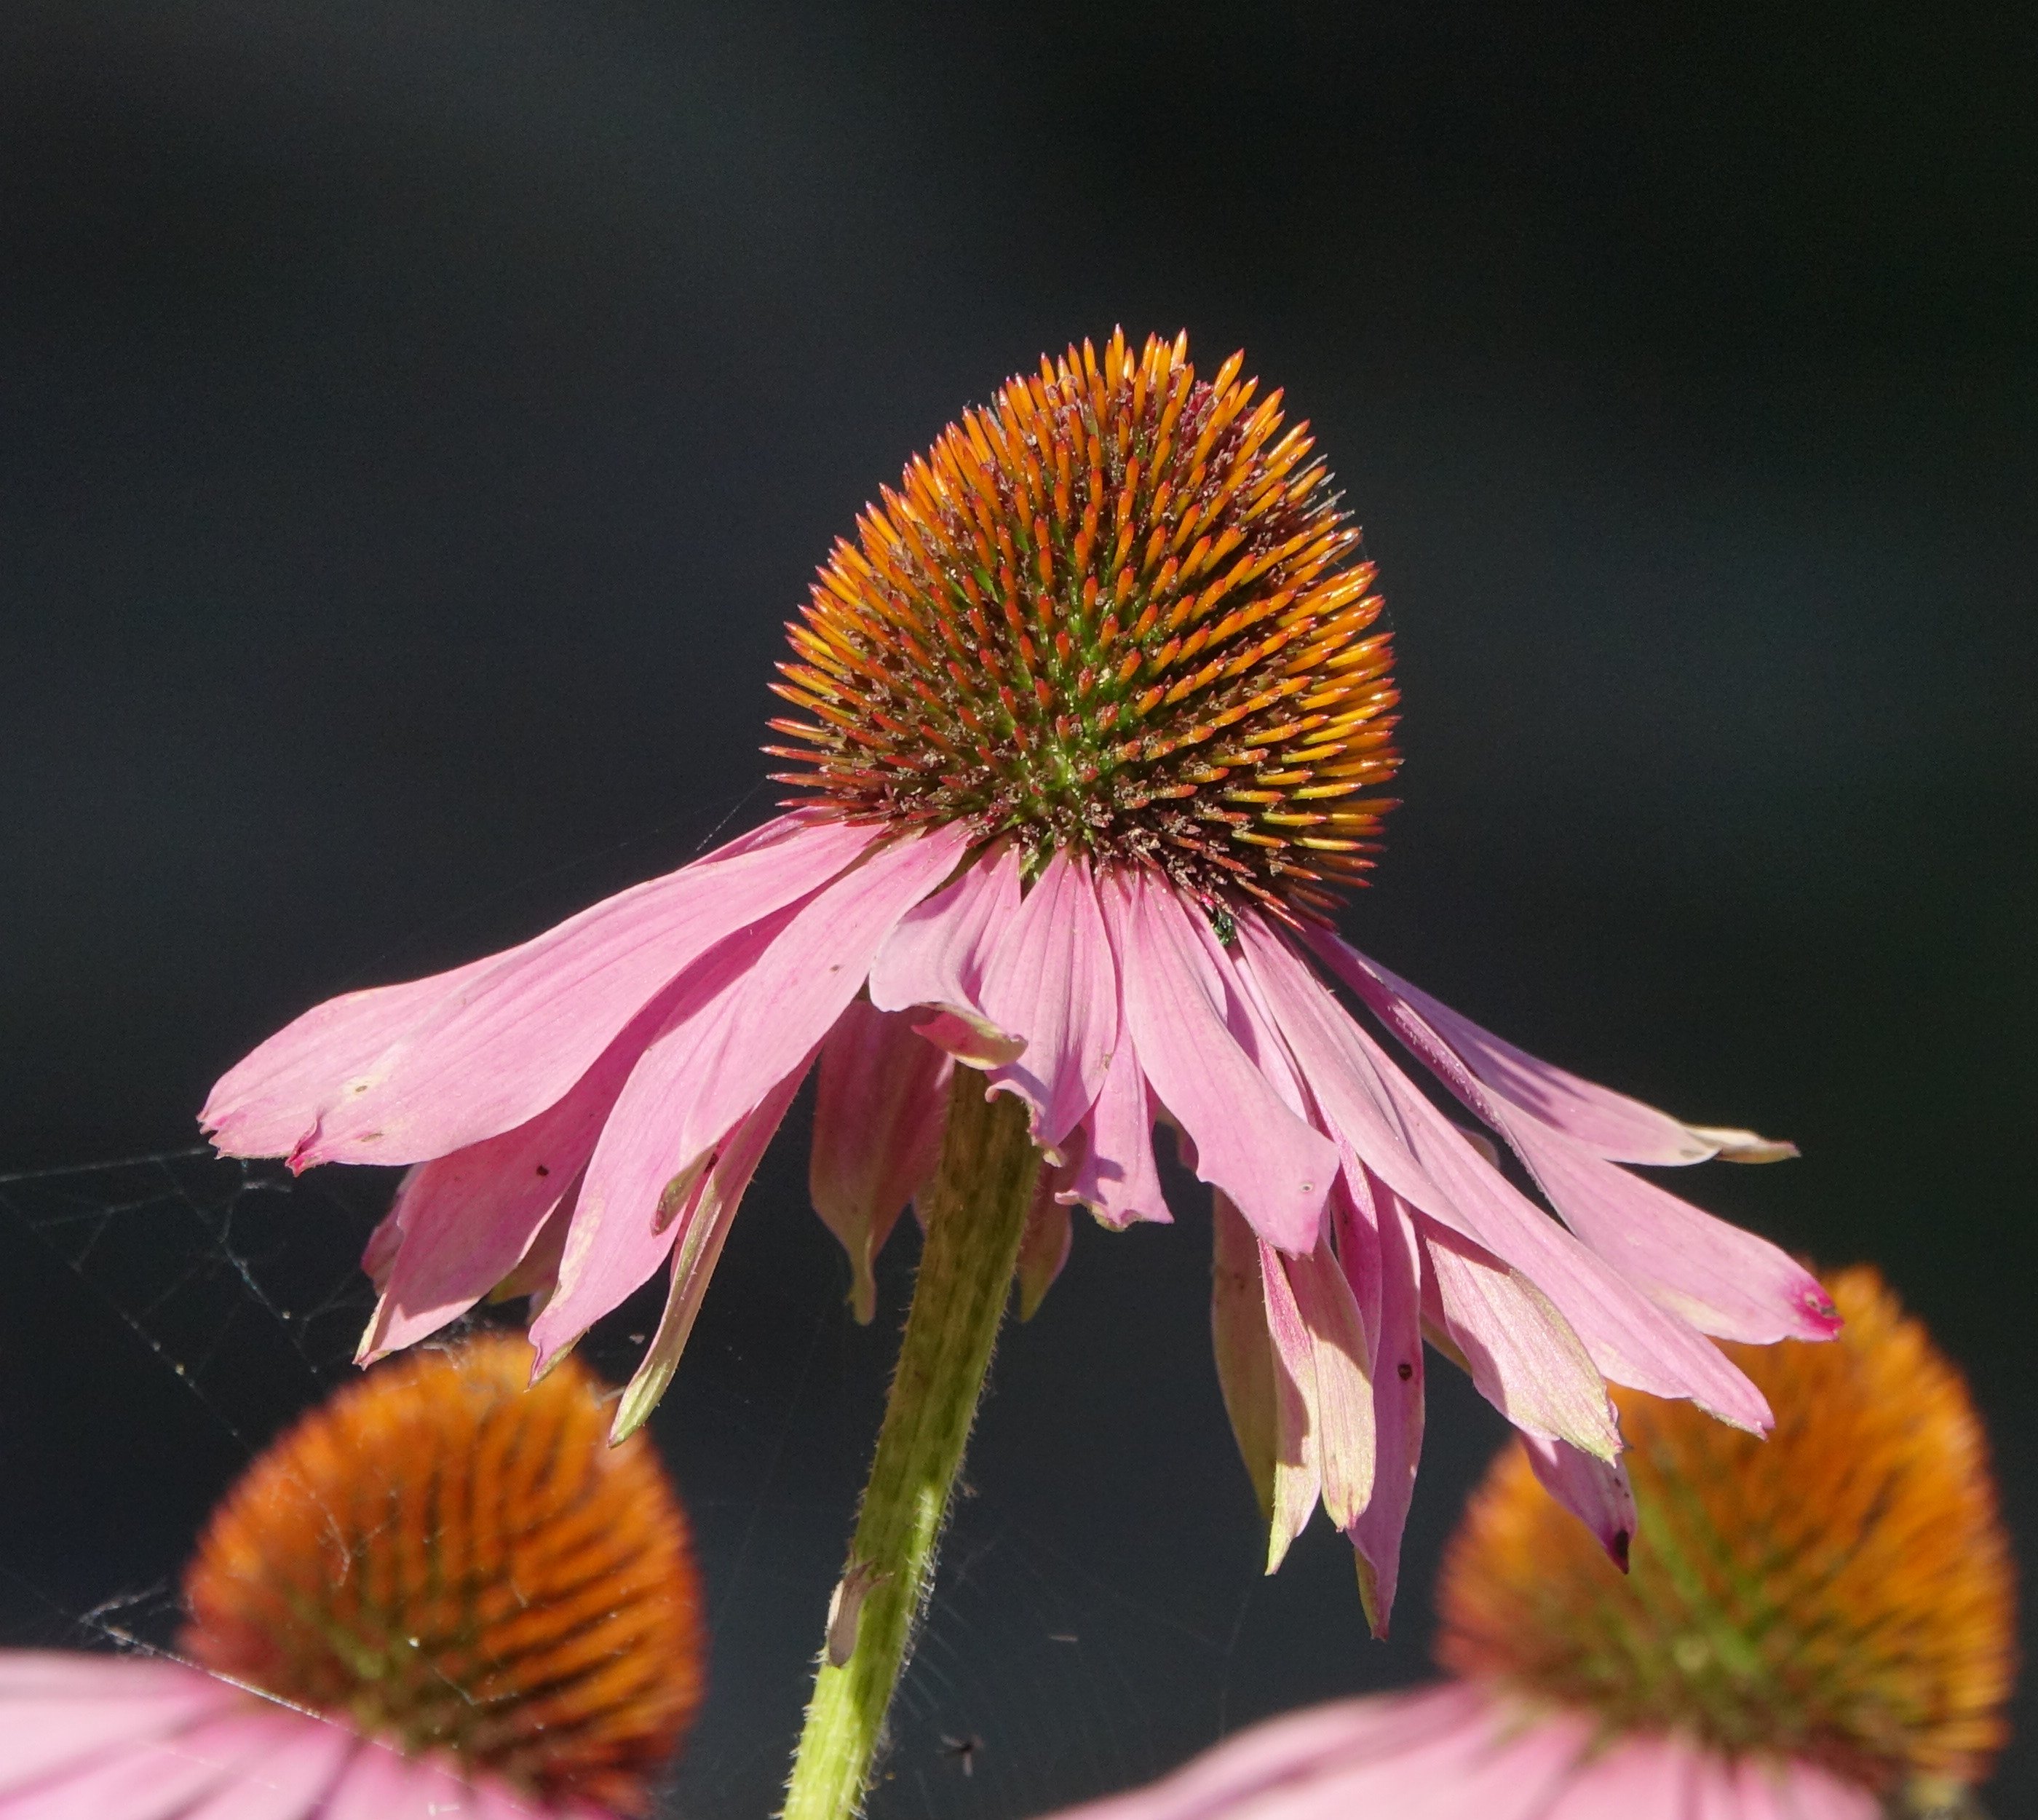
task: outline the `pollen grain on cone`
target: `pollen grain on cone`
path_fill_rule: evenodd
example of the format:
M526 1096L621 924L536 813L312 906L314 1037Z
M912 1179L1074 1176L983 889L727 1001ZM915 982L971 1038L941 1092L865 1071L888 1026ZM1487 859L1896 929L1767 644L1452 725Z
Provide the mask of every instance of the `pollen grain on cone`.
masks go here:
M835 548L790 632L795 654L774 688L805 716L771 723L799 745L767 749L801 766L778 780L816 790L840 814L907 826L959 820L1032 849L1078 848L1093 860L1150 863L1212 908L1241 894L1286 912L1328 908L1333 888L1362 882L1390 801L1377 794L1396 770L1389 635L1374 628L1383 604L1305 423L1283 430L1279 392L1259 399L1236 354L1207 381L1188 362L1186 336L1132 351L1119 332L1099 355L1089 342L1009 385L943 434Z
M549 1801L578 1799L627 1814L649 1809L651 1784L690 1722L703 1690L703 1631L684 1515L647 1441L608 1447L603 1387L573 1359L530 1387L528 1346L502 1337L384 1364L305 1419L255 1463L215 1514L187 1578L186 1651L201 1666L422 1756L441 1752Z
M1623 1393L1620 1407L1640 1521L1629 1579L1619 1575L1582 1526L1542 1493L1518 1447L1498 1459L1451 1546L1440 1591L1440 1661L1455 1673L1498 1680L1534 1699L1596 1713L1609 1732L1679 1731L1724 1752L1815 1761L1858 1785L1934 1803L1981 1781L2006 1736L2002 1711L2015 1670L2013 1567L1987 1463L1985 1437L1960 1374L1869 1267L1828 1280L1847 1325L1834 1344L1730 1348L1772 1401L1778 1424L1767 1442L1711 1422L1691 1405Z

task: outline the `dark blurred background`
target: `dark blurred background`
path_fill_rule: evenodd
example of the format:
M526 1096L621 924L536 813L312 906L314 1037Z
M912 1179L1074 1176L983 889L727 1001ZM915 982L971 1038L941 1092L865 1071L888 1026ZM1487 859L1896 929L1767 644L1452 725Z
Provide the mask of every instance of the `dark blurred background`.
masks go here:
M834 535L960 407L1074 336L1183 327L1211 366L1236 346L1316 425L1384 572L1407 697L1405 791L1385 866L1346 927L1392 966L1535 1050L1699 1118L1793 1135L1803 1162L1686 1178L1706 1204L1828 1261L1876 1258L1973 1376L2021 1535L2038 1516L2031 1323L2038 428L2038 59L2031 14L2013 7L1004 6L16 0L0 13L0 1643L70 1643L110 1626L161 1636L192 1529L252 1446L339 1374L364 1303L350 1265L388 1185L366 1174L275 1190L180 1151L212 1078L271 1027L331 992L444 966L518 938L768 812L757 743L782 625ZM1040 1318L1007 1337L877 1814L1017 1816L1157 1771L1238 1723L1295 1701L1419 1677L1436 1552L1499 1426L1441 1369L1395 1641L1365 1643L1346 1548L1319 1524L1268 1583L1207 1359L1206 1235L1201 1217L1115 1238L1089 1227ZM717 1685L673 1811L763 1814L773 1802L869 1443L911 1258L895 1246L877 1325L851 1326L833 1244L807 1211L797 1131L760 1177L657 1431L693 1503L715 1602ZM2010 1754L1991 1799L2005 1815L2038 1804L2038 1740ZM620 1372L647 1314L633 1304L593 1349Z

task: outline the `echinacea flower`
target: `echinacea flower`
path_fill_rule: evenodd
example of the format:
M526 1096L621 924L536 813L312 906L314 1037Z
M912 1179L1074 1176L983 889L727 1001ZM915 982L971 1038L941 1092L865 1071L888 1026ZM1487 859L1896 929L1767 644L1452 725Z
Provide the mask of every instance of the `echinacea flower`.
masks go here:
M1199 380L1181 338L1132 351L1120 334L1013 380L912 463L820 570L775 688L797 712L775 722L799 798L760 828L506 951L430 978L344 995L307 1012L225 1074L202 1116L225 1154L411 1166L366 1261L381 1291L362 1358L414 1344L490 1295L531 1291L541 1369L662 1266L671 1272L668 1311L617 1416L626 1432L662 1392L759 1157L817 1060L813 1200L850 1255L858 1315L871 1313L870 1260L934 1164L953 1073L1021 1101L1046 1170L1020 1261L1029 1308L1062 1265L1074 1205L1112 1227L1168 1219L1151 1136L1159 1119L1220 1207L1216 1346L1227 1402L1271 1522L1270 1565L1320 1501L1356 1545L1369 1613L1385 1628L1420 1439L1426 1329L1530 1439L1553 1486L1590 1514L1623 1496L1609 1382L1682 1399L1751 1431L1769 1424L1763 1396L1708 1340L1826 1337L1835 1323L1819 1286L1776 1249L1691 1207L1629 1169L1791 1154L1748 1132L1689 1124L1525 1055L1348 946L1328 920L1341 888L1362 882L1388 809L1396 696L1373 571L1308 434L1230 360ZM1560 1218L1554 1220L1408 1077L1324 983L1340 983L1517 1157Z
M599 1820L647 1812L656 1776L699 1704L703 1647L698 1587L679 1504L647 1445L606 1447L604 1393L577 1363L528 1390L528 1347L499 1337L386 1366L312 1413L255 1462L215 1514L184 1582L189 1616L177 1659L35 1651L0 1652L0 1820Z
M2015 1671L2013 1573L1979 1422L1959 1374L1869 1268L1832 1280L1847 1325L1836 1347L1743 1356L1779 1417L1766 1444L1703 1421L1687 1406L1626 1396L1620 1400L1642 1526L1624 1579L1539 1490L1530 1458L1513 1446L1495 1463L1446 1556L1438 1659L1457 1678L1426 1689L1327 1704L1256 1726L1151 1787L1069 1811L1059 1820L1335 1820L1373 1812L1401 1820L1851 1820L1961 1814L2006 1737L2003 1712Z

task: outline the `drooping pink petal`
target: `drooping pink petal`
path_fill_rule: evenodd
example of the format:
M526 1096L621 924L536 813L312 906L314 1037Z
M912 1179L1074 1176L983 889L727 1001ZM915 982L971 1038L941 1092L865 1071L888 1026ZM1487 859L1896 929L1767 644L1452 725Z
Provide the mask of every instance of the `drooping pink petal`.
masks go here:
M1536 1478L1556 1499L1582 1520L1622 1572L1628 1571L1630 1547L1637 1525L1636 1507L1624 1461L1619 1458L1608 1462L1565 1443L1525 1432L1518 1437Z
M532 1333L546 1348L565 1343L618 1304L650 1275L671 1247L670 1223L684 1205L716 1146L779 1083L801 1068L863 984L872 955L902 914L946 874L966 836L953 827L893 843L831 883L781 925L767 922L728 941L688 971L666 1022L639 1058L602 1130L585 1177L560 1269L559 1289Z
M659 991L716 942L758 919L808 896L851 864L877 837L873 828L789 816L713 855L600 903L519 947L446 975L318 1007L273 1037L222 1079L203 1115L222 1150L237 1155L288 1155L297 1168L328 1161L402 1164L443 1155L515 1128L559 1101Z
M1509 1117L1506 1132L1548 1199L1574 1231L1616 1271L1704 1333L1750 1343L1831 1339L1841 1326L1837 1312L1817 1280L1775 1246L1695 1208L1656 1185L1552 1134L1536 1120L1517 1116Z
M1292 1383L1279 1384L1262 1280L1259 1241L1221 1190L1214 1194L1211 1322L1214 1358L1225 1410L1263 1519L1271 1523L1275 1511L1275 1473L1282 1424L1278 1397L1298 1394ZM1298 1411L1290 1419L1297 1428L1305 1427L1305 1416Z
M1616 1417L1598 1367L1563 1315L1530 1280L1482 1248L1419 1215L1416 1224L1426 1266L1426 1314L1461 1359L1477 1388L1514 1426L1527 1433L1566 1440L1604 1460L1614 1459L1620 1445Z
M1266 1572L1273 1573L1319 1503L1321 1487L1314 1344L1278 1249L1255 1234L1263 1298L1274 1368L1275 1423L1269 1541Z
M1058 1198L1067 1204L1081 1203L1092 1208L1104 1224L1120 1230L1138 1219L1166 1224L1172 1219L1163 1193L1153 1150L1152 1132L1157 1111L1127 1018L1121 1010L1116 1043L1096 1102L1083 1120L1069 1181L1058 1190Z
M1112 953L1086 860L1058 850L1002 931L984 969L979 1001L991 1025L1023 1037L1027 1045L1018 1059L991 1072L993 1089L1016 1091L1028 1103L1034 1141L1052 1155L1097 1099L1117 1035L1119 996Z
M1329 1519L1340 1530L1347 1529L1364 1510L1372 1494L1375 1468L1375 1418L1371 1373L1371 1344L1349 1284L1328 1245L1320 1243L1313 1252L1283 1258L1270 1249L1263 1254L1284 1269L1301 1321L1309 1337L1315 1386L1310 1405L1322 1500Z
M1766 1432L1771 1420L1767 1401L1752 1383L1683 1319L1660 1307L1514 1189L1384 1056L1377 1056L1381 1080L1392 1098L1409 1147L1419 1165L1425 1188L1413 1203L1422 1213L1517 1269L1563 1314L1605 1378L1661 1397L1691 1398L1722 1419L1756 1432ZM1372 1039L1354 1026L1354 1041L1372 1048Z
M1318 955L1442 1079L1467 1071L1499 1098L1610 1160L1661 1166L1692 1164L1729 1151L1760 1148L1776 1155L1794 1155L1794 1147L1779 1146L1750 1133L1690 1126L1658 1109L1547 1064L1488 1032L1355 950L1329 930L1311 930L1308 938Z
M876 1311L873 1262L906 1205L919 1191L937 1161L952 1060L916 1033L909 1014L881 1011L860 998L846 1007L820 1048L809 1175L814 1209L844 1246L852 1270L851 1307L857 1321L867 1325Z
M1116 868L1102 881L1104 907L1119 961L1127 1019L1147 1078L1161 1100L1194 1142L1199 1177L1226 1191L1261 1236L1291 1253L1313 1249L1337 1163L1336 1149L1285 1102L1232 1033L1230 989L1212 964L1191 919L1197 912L1178 901L1166 882Z
M740 1203L799 1085L805 1068L791 1072L740 1125L725 1143L676 1227L667 1306L642 1360L619 1397L609 1438L618 1444L642 1424L662 1396L676 1369ZM549 1352L540 1348L540 1369L549 1363Z
M1056 1172L1043 1169L1022 1236L1017 1268L1020 1320L1030 1321L1065 1265L1073 1243L1071 1208L1057 1198Z
M527 1254L543 1224L580 1177L625 1081L670 1007L668 992L638 1015L563 1099L510 1132L416 1166L404 1177L388 1216L400 1234L381 1293L357 1358L362 1364L415 1343L464 1313L506 1278Z
M881 947L869 972L870 1001L881 1010L904 1011L922 1007L932 1013L915 1021L922 1034L968 1065L984 1068L1011 1062L1024 1052L1024 1037L998 1028L987 1018L980 1000L987 969L994 947L1020 908L1021 860L1015 847L1000 843L980 856L951 883L909 911Z
M1378 1306L1372 1372L1376 1416L1376 1469L1373 1497L1347 1532L1358 1556L1361 1591L1370 1629L1376 1638L1386 1636L1396 1591L1400 1548L1417 1473L1425 1419L1424 1357L1421 1333L1421 1267L1413 1216L1403 1201L1384 1185L1369 1179L1378 1271Z

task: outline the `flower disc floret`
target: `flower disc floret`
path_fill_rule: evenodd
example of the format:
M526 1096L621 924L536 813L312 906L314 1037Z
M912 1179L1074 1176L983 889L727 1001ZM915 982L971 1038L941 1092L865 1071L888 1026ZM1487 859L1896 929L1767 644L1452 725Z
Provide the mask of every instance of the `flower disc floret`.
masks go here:
M1389 800L1376 794L1396 769L1389 635L1374 629L1383 602L1305 423L1284 430L1279 391L1259 401L1236 354L1207 381L1187 361L1187 335L1132 353L1120 331L1099 355L1091 343L1005 385L988 407L965 412L837 545L790 634L795 653L774 688L809 718L771 722L801 745L766 749L804 767L778 779L816 790L843 815L907 826L959 821L1032 847L1154 866L1210 907L1241 893L1280 908L1325 909L1332 886L1362 882Z

